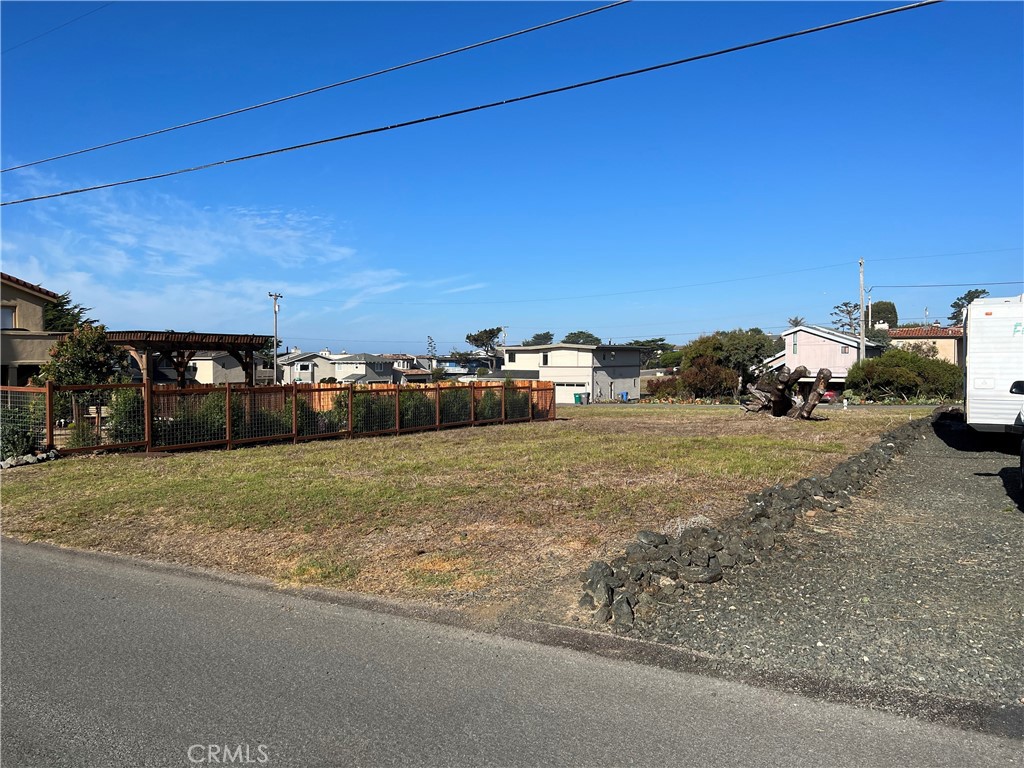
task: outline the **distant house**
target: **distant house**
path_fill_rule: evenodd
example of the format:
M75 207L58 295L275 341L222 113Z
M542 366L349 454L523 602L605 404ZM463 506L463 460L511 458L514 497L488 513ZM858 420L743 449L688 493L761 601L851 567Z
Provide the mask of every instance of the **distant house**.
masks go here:
M640 395L641 348L627 345L588 345L564 343L538 346L511 346L498 349L504 357L503 370L490 378L534 379L554 382L557 404L573 404L577 394L584 395L591 401L619 399L625 392L628 399L638 399Z
M291 352L278 356L278 364L281 368L283 384L300 383L317 383L328 377L338 378L335 369L335 361L338 356L334 355L328 350L322 350L318 352L303 352L297 348L292 348Z
M859 338L839 331L813 326L799 326L782 331L781 336L785 345L782 351L762 362L762 370L768 371L780 369L785 366L792 370L802 365L808 369L808 376L801 379L801 383L810 386L820 368L827 368L833 373L829 384L833 388L842 388L850 367L859 360ZM867 340L865 344L867 358L879 356L883 350L883 345Z
M245 383L245 372L237 359L227 352L219 351L215 352L200 352L194 355L189 364L189 375L196 383L218 385L229 383ZM273 366L273 359L256 353L254 371L255 385L269 385L274 383Z
M383 354L378 357L392 363L392 376L394 383L401 384L430 382L432 378L432 371L427 367L422 365L420 360L412 355L402 354Z
M929 326L892 328L887 330L894 346L905 347L922 343L934 345L937 353L937 358L964 367L964 335L962 326L946 327L936 324Z
M339 382L364 384L371 383L394 383L394 362L382 356L367 354L338 355L334 360L335 375Z
M31 378L38 374L41 366L50 359L49 351L62 335L45 331L44 310L47 304L55 302L61 298L59 294L5 273L0 273L0 362L0 384L15 386L26 386Z

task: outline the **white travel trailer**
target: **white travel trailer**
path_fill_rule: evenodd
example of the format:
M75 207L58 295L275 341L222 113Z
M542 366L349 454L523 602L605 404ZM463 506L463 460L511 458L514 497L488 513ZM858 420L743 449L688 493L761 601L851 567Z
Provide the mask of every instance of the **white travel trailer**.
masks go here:
M1015 297L975 299L967 308L965 322L966 356L965 395L965 411L967 424L978 431L1024 432L1024 295Z

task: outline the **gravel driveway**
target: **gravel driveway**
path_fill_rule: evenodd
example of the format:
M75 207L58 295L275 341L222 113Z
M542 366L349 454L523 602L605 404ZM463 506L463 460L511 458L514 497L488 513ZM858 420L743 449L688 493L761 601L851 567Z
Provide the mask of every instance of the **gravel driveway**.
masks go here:
M850 507L804 516L762 563L734 570L720 583L694 586L676 606L662 606L652 618L637 621L628 636L681 646L726 669L740 666L767 680L779 676L790 680L788 687L823 690L861 700L865 692L876 706L926 716L982 711L973 724L993 728L1020 736L1024 712L1024 504L1019 487L1018 456L969 431L962 424L943 420L880 474Z

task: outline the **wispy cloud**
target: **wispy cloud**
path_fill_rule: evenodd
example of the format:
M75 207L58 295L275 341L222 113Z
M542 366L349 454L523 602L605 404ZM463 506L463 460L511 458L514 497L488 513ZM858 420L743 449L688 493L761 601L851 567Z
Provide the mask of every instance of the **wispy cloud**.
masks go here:
M487 287L488 283L474 283L441 291L442 294L453 294L477 290L479 290Z

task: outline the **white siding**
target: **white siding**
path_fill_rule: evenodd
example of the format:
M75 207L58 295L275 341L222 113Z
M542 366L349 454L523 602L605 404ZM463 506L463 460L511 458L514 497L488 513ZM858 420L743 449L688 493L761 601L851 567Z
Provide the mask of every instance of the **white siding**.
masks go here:
M1011 300L995 299L976 300L968 308L966 327L966 366L965 407L967 424L981 428L1003 429L1013 425L1019 429L1023 426L1021 412L1024 396L1009 394L1013 381L1024 380L1024 305L1020 297Z

